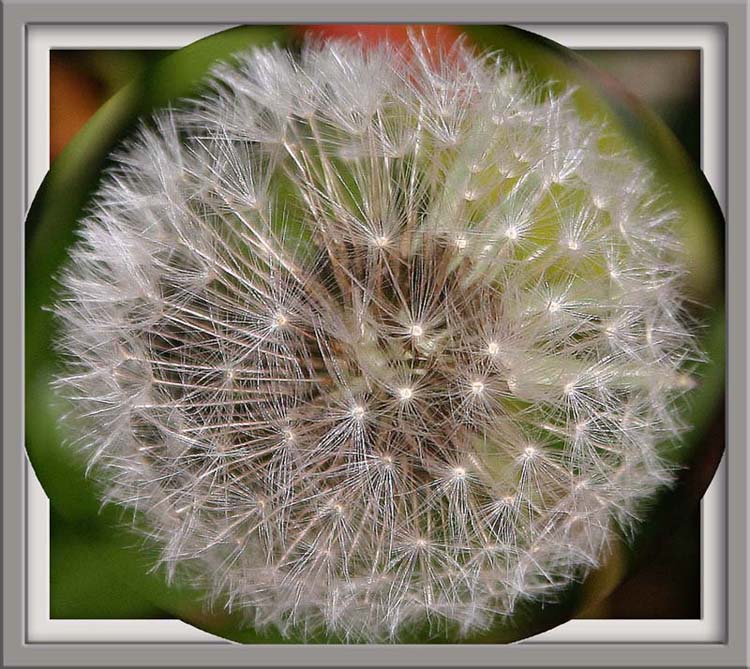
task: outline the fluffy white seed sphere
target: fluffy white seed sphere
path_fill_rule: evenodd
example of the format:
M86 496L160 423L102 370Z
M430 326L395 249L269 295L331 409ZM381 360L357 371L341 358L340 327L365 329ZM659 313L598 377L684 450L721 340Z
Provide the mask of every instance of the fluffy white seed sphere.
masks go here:
M437 54L416 38L409 58L387 46L367 51L351 43L307 46L298 59L279 49L250 51L214 71L209 92L181 111L166 111L142 127L103 181L64 274L58 308L70 367L59 383L85 426L83 442L109 500L138 511L169 572L190 574L258 625L271 624L292 635L322 630L350 640L397 640L405 623L424 622L471 634L512 613L519 599L547 596L600 562L615 524L628 525L640 500L671 479L657 446L680 430L673 399L684 390L693 345L682 319L673 211L663 205L658 182L639 158L607 150L607 128L580 120L569 94L541 88L496 56L478 57L464 47Z

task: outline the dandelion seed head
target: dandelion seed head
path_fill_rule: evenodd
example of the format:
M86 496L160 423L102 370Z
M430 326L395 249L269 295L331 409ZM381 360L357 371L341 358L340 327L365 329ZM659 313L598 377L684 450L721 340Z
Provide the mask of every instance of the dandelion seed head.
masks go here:
M296 56L278 47L252 50L215 69L201 98L153 117L119 151L73 246L56 306L67 367L57 384L80 424L81 444L107 501L135 510L169 574L194 582L258 627L270 625L298 639L322 632L347 641L396 641L414 621L454 629L458 638L486 629L525 600L546 600L601 561L616 524L631 523L641 500L672 479L658 445L683 429L675 398L693 388L696 349L683 313L681 252L672 228L679 214L670 209L661 184L642 160L603 141L612 129L579 116L570 93L535 84L499 54L477 55L464 44L442 53L414 35L408 54L389 45L367 49L353 42L307 43Z

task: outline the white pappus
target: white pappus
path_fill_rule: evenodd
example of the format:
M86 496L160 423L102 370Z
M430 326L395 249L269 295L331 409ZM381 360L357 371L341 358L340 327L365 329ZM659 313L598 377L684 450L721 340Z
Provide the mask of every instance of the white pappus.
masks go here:
M138 512L139 525L157 545L169 575L193 579L257 626L270 625L303 638L322 631L350 641L397 641L406 624L422 623L468 636L513 613L518 600L547 597L601 563L616 526L630 527L639 502L673 478L657 447L683 429L673 400L691 386L691 365L698 355L684 315L676 217L655 176L638 156L608 149L608 127L581 119L571 95L537 83L499 54L478 56L463 44L442 52L414 37L408 54L390 45L367 49L354 43L307 44L297 57L279 48L252 50L215 69L203 97L145 122L105 176L63 274L57 305L67 366L57 382L81 425L80 441L107 500Z

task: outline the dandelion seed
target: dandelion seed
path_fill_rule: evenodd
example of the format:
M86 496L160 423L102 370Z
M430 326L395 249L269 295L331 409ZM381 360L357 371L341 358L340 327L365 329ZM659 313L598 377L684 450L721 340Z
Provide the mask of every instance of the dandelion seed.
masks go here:
M605 198L601 196L597 195L593 195L591 200L593 205L600 210L604 210L607 206L607 202Z
M282 328L287 325L288 319L286 315L282 313L279 313L273 316L272 323L272 328L276 329L278 328Z
M479 395L483 393L485 389L485 384L481 381L475 381L471 383L471 392L475 395Z
M402 401L406 402L413 398L414 392L411 387L403 387L398 389L398 396Z

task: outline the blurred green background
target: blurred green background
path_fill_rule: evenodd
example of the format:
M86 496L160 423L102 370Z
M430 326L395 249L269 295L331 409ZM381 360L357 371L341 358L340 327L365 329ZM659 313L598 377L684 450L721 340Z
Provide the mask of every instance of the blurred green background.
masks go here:
M50 158L61 157L31 210L27 231L28 259L35 261L27 282L27 404L55 406L47 384L55 362L48 345L49 316L38 309L51 301L51 281L34 279L52 275L73 238L73 226L56 226L55 221L70 220L85 202L89 189L65 183L66 172L76 171L91 186L106 162L100 151L126 132L137 115L189 92L194 70L212 61L214 51L197 45L181 60L163 60L170 52L147 50L57 50L50 53ZM155 618L176 616L217 629L232 622L219 611L208 615L189 593L165 587L161 574L149 573L149 552L129 550L138 541L132 536L105 529L116 525L120 517L115 509L98 510L93 492L80 478L80 464L60 450L46 448L61 441L55 410L40 412L33 408L27 411L28 448L37 472L51 498L51 617L56 618ZM694 503L689 517L678 517L672 505L662 516L671 530L662 537L654 530L632 548L617 547L606 567L586 584L579 600L583 605L582 618L700 618L700 510ZM700 161L700 52L667 50L599 50L578 52L604 72L602 81L620 91L620 85L658 114L681 142L694 163ZM684 477L685 499L695 500L705 488L724 449L723 406L719 395L723 376L722 327L710 330L712 362L720 367L695 408L700 412L700 458ZM716 249L699 268L698 297L722 318L723 230L717 217L707 237ZM290 38L287 28L247 28L212 43L219 53L251 42L260 44ZM108 103L107 117L118 121L112 126L101 120L87 126L88 140L69 143L92 115ZM484 45L493 45L493 26L469 29L469 37ZM356 28L336 26L314 28L321 34L356 34ZM65 202L54 201L58 216L46 216L52 199L68 187ZM388 30L370 26L364 31L366 39L377 40ZM458 30L447 27L435 39L453 38ZM594 593L610 591L627 574L631 574L602 601ZM121 91L132 80L140 81L140 88ZM151 89L146 82L161 82Z

